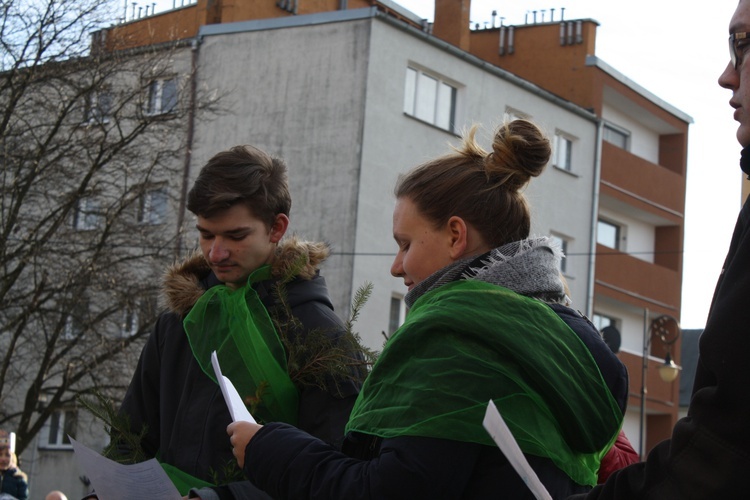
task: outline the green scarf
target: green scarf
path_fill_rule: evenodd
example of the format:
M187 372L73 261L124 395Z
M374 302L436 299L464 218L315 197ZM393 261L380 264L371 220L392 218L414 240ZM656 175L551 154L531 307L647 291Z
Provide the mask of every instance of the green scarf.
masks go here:
M251 274L243 287L235 290L223 285L212 287L201 296L184 320L183 325L191 346L194 356L207 376L216 381L211 362L211 353L215 350L224 375L230 379L247 405L257 402L252 415L260 422L283 422L295 425L297 421L298 392L287 371L286 353L272 321L252 285L271 278L270 266L263 266Z
M215 487L216 485L197 478L165 462L160 462L161 466L164 470L181 495L187 496L191 488Z
M449 283L425 294L413 305L403 326L392 336L367 379L352 412L347 429L386 438L406 435L439 438L496 446L481 424L489 399L493 399L523 452L549 458L577 484L596 485L600 460L617 437L623 417L587 347L552 309L540 301L519 295L505 288L475 280L462 280Z

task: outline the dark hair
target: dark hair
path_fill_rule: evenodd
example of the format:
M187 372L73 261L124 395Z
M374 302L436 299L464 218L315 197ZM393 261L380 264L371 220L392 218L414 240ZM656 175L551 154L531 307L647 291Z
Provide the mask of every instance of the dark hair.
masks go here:
M443 226L454 215L462 218L479 232L486 243L493 247L527 238L530 231L530 211L522 190L532 178L540 175L550 159L551 149L549 141L538 127L528 120L515 120L500 127L495 134L492 145L492 152L488 153L477 144L475 137L477 126L472 127L464 139L462 145L450 153L427 162L400 176L394 192L397 198L407 197L415 204L419 212L438 227Z
M289 215L291 207L291 198L288 187L287 170L283 160L272 156L253 146L237 146L214 155L201 170L192 188L188 194L187 207L192 213L204 217L210 217L237 204L241 203L248 207L254 216L260 218L269 228L273 225L276 215L281 214Z

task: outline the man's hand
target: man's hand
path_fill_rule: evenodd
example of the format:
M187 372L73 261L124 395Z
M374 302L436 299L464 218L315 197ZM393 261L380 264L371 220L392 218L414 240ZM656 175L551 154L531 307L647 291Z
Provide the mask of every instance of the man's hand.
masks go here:
M245 454L245 449L250 441L262 426L257 424L241 421L230 423L227 428L227 432L230 437L230 442L233 448L233 453L237 461L240 468L244 468Z

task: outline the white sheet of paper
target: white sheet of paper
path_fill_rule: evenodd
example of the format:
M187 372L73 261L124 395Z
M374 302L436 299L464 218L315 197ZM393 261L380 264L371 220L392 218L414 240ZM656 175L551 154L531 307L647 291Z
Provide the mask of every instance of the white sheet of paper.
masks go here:
M552 500L551 496L527 461L520 448L496 407L493 401L490 399L482 424L499 447L510 463L534 495L537 500Z
M257 423L248 410L233 384L227 377L222 375L216 351L213 351L211 357L213 368L223 395L232 417L233 421L244 421L252 423Z
M140 463L128 465L118 463L103 456L70 437L78 464L82 471L90 480L99 500L128 500L136 498L157 498L167 500L181 500L182 496L171 481L164 470L155 458Z

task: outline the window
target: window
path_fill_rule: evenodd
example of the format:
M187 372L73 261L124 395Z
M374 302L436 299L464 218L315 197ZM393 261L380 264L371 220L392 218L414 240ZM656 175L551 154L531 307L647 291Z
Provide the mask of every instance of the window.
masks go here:
M168 79L159 79L151 81L148 86L148 92L147 113L153 115L164 114L173 111L177 103L177 78L170 78Z
M107 123L111 117L112 105L112 95L107 91L95 91L87 94L84 112L84 123Z
M164 186L159 188L149 189L142 194L139 201L139 205L137 221L142 224L157 225L164 223L166 218L167 204L167 191Z
M104 219L100 209L100 205L97 199L89 197L79 199L78 204L73 215L73 228L80 231L93 230L101 227Z
M455 117L457 88L435 76L430 75L408 66L406 76L404 107L404 112L419 119L451 132L455 132Z
M53 412L42 430L39 443L39 448L72 449L72 445L69 437L76 438L77 422L77 411L74 409L64 409Z
M621 233L621 226L606 220L599 219L597 223L597 243L615 249L620 249Z
M569 171L572 171L572 155L573 141L569 136L559 133L555 134L554 147L554 165L559 168Z
M121 337L128 337L137 334L144 325L146 321L150 321L150 318L155 314L157 306L157 301L155 296L150 294L137 301L137 303L127 307L123 314L121 329Z
M608 142L617 146L623 149L628 149L629 139L629 133L622 129L617 128L613 125L605 124L603 130L603 139Z
M531 116L518 110L509 107L505 110L503 118L504 122L510 122L519 119L525 119L527 120L531 119Z
M79 336L83 333L83 327L82 323L79 318L73 315L68 315L65 320L65 323L62 338L65 340L72 340Z
M553 234L549 236L553 241L558 244L563 254L560 264L560 270L564 275L567 270L567 256L569 240L563 237Z
M617 327L617 320L612 317L597 313L594 313L593 317L592 322L597 329L601 332L604 328L610 326Z
M84 333L86 326L86 318L88 314L88 305L87 300L83 299L75 302L73 306L65 317L65 322L63 327L62 338L64 340L74 340L81 337Z
M396 295L391 296L391 302L389 320L389 324L388 331L390 337L403 323L405 318L405 303L402 296Z

